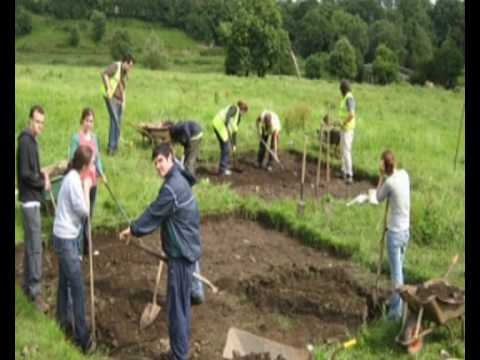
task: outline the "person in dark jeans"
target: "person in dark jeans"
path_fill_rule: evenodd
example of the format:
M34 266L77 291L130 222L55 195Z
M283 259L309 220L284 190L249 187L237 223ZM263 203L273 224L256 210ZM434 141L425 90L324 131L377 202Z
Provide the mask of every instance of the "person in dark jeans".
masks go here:
M196 162L199 155L201 142L203 136L202 127L197 122L189 120L181 121L176 124L170 121L165 122L164 124L169 130L170 137L173 144L178 143L184 147L184 159L183 163L186 169L195 177L195 172Z
M153 161L159 175L164 181L156 198L137 220L133 221L130 226L119 234L120 239L126 239L132 236L141 237L150 234L160 227L162 247L168 258L167 299L168 323L170 344L171 350L167 358L175 360L188 360L189 344L191 333L191 301L193 273L201 255L200 224L200 213L191 188L196 179L188 172L184 171L175 161L170 144L162 143L155 148L152 155Z
M22 215L24 232L24 267L22 288L27 298L33 301L39 310L43 312L47 312L49 308L48 304L43 300L41 292L42 266L42 249L40 204L43 190L48 191L52 190L48 173L40 171L40 164L37 138L43 131L45 119L45 112L41 106L35 105L30 109L29 122L29 127L23 130L18 137L17 160L17 174L20 206Z
M126 105L126 84L128 72L130 71L134 63L134 59L132 55L128 54L123 57L122 62L116 62L110 65L101 75L103 83L103 93L110 119L110 124L107 155L114 155L117 150L120 137L122 118Z
M73 158L69 164L68 172L63 180L59 193L53 228L53 247L58 257L59 271L59 276L57 298L57 319L61 328L68 332L69 329L73 329L75 343L85 352L91 352L95 346L92 341L86 320L85 309L84 282L81 261L81 253L79 243L79 237L83 236L82 226L84 221L89 215L89 196L92 183L91 177L86 177L82 182L80 174L93 165L93 150L87 145L80 145L75 152Z
M248 105L242 101L238 101L236 105L229 106L220 111L215 117L212 122L212 126L219 142L221 153L219 165L219 175L231 176L231 172L229 169L229 163L230 147L232 147L232 151L236 152L236 135L241 121L241 117L248 112Z
M268 142L268 138L271 137L271 142L270 146L271 150L268 155L267 170L272 172L272 166L271 168L273 157L272 152L278 162L278 149L279 135L281 128L280 122L279 118L277 114L271 111L263 111L257 119L256 126L257 124L257 134L260 136L261 140L259 144L259 149L257 155L257 165L260 169L263 163L265 154L267 150Z

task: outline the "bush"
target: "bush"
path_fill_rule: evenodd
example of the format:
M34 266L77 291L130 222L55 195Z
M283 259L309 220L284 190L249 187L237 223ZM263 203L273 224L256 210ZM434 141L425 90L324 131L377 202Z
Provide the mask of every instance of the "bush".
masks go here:
M132 44L130 37L127 30L116 30L114 33L112 38L110 50L113 60L118 61L122 59L125 55L133 53Z
M384 44L380 44L377 48L375 52L375 59L373 65L373 74L376 81L381 84L387 84L397 80L399 71L399 65L397 55Z
M106 31L106 18L105 14L99 11L95 10L92 13L92 14L90 19L92 23L92 37L95 43L97 43L103 38Z
M32 29L32 22L31 15L26 11L22 8L20 7L16 10L15 17L15 35L18 36L25 35L31 33Z
M329 61L330 69L330 73L340 78L350 79L354 79L357 73L357 67L355 50L352 46L349 41L346 37L341 37L337 42L334 49L330 55Z
M80 39L80 33L78 27L78 26L73 25L69 30L68 44L73 47L77 47L79 45Z
M326 53L316 53L311 55L306 59L305 66L305 76L310 79L318 79L327 76L328 74L329 55Z
M168 69L168 59L163 45L159 38L154 34L152 33L145 41L144 47L142 52L141 63L147 67L154 70L161 69Z
M293 131L300 129L305 129L306 122L311 118L312 110L308 104L301 103L294 106L294 107L289 109L286 113L284 119L284 128L286 133L289 134Z

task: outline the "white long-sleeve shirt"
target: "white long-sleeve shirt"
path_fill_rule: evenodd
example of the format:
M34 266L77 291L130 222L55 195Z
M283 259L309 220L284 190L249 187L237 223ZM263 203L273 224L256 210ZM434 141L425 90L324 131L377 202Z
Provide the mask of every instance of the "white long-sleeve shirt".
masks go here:
M408 173L404 169L400 170L395 170L393 174L387 178L382 186L377 192L377 200L380 202L389 197L389 205L387 225L388 230L396 232L409 229L410 223L410 183Z
M71 169L62 182L58 197L53 230L54 235L63 239L73 239L77 238L81 230L83 220L88 216L89 210L84 196L83 189L79 173L75 170Z

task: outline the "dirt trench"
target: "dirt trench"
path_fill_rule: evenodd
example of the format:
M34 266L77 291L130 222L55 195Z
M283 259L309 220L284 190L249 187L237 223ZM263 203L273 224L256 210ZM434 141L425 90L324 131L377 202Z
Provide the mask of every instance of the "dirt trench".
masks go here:
M236 168L242 172L234 171L232 175L227 177L218 175L218 164L200 162L197 171L197 175L200 179L207 178L215 184L230 183L233 189L244 195L253 194L265 199L280 198L288 197L292 198L300 196L300 186L302 154L295 151L279 151L279 157L285 169L284 171L275 162L271 172L256 166L256 152L243 153L238 155ZM376 187L376 179L361 171L357 171L354 176L354 184L348 185L336 174L341 170L336 166L330 169L330 181L326 183L326 164L322 161L320 179L320 185L318 191L318 197L328 194L338 198L352 198L361 193L366 193L368 189ZM305 183L305 199L316 197L315 190L317 167L317 159L308 155L306 164Z
M203 251L200 271L220 288L220 292L215 295L205 286L206 302L193 307L191 347L191 359L220 360L229 327L233 326L288 345L303 348L308 344L339 341L351 337L367 317L367 302L373 283L372 274L345 259L340 259L328 253L305 246L298 240L254 222L230 216L202 219L201 231ZM99 255L94 257L97 337L100 345L112 358L121 359L155 358L168 348L167 316L165 303L166 287L166 270L162 278L158 299L162 309L156 321L145 330L139 330L139 320L144 307L151 302L158 262L134 247L122 244L113 233L97 233L93 235L94 249L99 251ZM54 318L55 311L58 267L56 257L50 248L45 254L44 269L45 296L52 308L48 316ZM16 247L16 279L21 282L23 258L23 245ZM88 317L90 313L88 263L83 264ZM159 247L159 232L144 238L146 245Z

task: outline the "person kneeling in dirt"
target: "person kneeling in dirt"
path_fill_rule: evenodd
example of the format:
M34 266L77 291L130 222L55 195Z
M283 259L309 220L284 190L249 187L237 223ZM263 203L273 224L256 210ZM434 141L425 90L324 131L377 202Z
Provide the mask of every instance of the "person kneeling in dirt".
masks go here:
M387 150L382 153L380 164L380 177L377 189L377 200L380 202L387 199L389 203L387 229L387 244L391 275L392 284L394 288L404 284L403 266L405 254L409 239L410 215L410 182L408 173L402 169L397 171L395 158L392 151ZM403 303L398 293L395 291L390 300L388 318L397 321L401 318Z
M218 113L212 121L212 125L220 146L221 154L219 166L219 174L229 176L232 172L228 169L229 163L230 146L233 153L236 151L236 134L243 115L248 112L248 108L247 104L241 101L238 101L237 105L232 105L225 108Z
M270 145L271 151L269 154L267 165L267 170L272 171L272 166L273 155L278 162L278 147L279 135L281 128L280 122L279 118L277 114L271 111L263 111L257 119L256 123L257 129L257 133L261 138L257 158L257 164L260 169L262 166L265 154L268 144L268 138L271 137L271 143Z
M189 350L189 340L191 332L191 301L193 273L201 255L201 244L199 228L200 224L200 215L196 200L193 195L191 186L195 183L195 179L175 162L170 145L164 143L157 146L153 151L152 158L159 176L165 179L157 197L137 220L131 222L130 227L120 232L120 239L125 239L131 236L141 237L153 232L161 226L161 235L162 247L168 258L167 301L169 334L171 351L169 357L176 360L187 360Z
M164 125L168 127L172 143L180 143L184 148L184 160L183 162L186 169L195 177L195 167L197 159L199 155L202 138L203 135L202 128L196 121L180 121L176 124L170 121L165 122Z
M87 327L85 312L84 285L81 262L80 239L83 235L82 226L85 219L89 214L90 189L92 185L90 177L86 177L82 183L80 173L85 171L93 165L93 151L88 145L80 145L75 152L73 158L69 164L68 172L63 180L59 193L53 228L53 246L58 257L59 269L59 281L57 297L57 319L61 328L67 331L73 329L75 342L81 347L84 352L89 352L93 350L94 346ZM73 325L72 322L72 306L73 308Z

